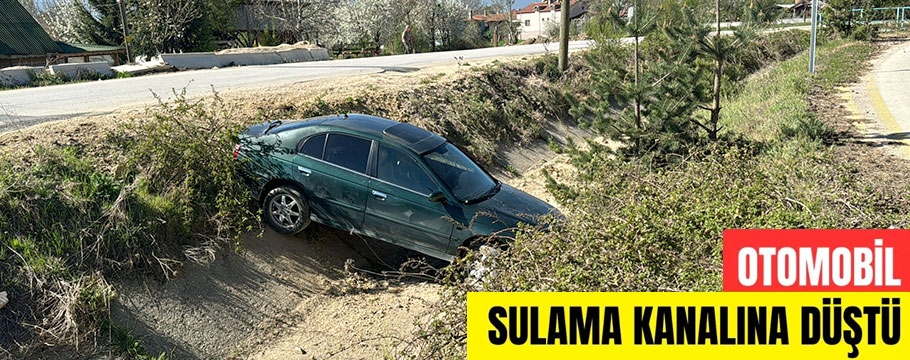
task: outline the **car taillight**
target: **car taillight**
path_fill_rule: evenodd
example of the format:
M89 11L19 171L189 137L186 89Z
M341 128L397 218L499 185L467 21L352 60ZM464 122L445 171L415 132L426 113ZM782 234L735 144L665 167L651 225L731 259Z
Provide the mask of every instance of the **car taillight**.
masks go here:
M236 159L239 155L241 149L241 145L240 144L236 144L234 148L233 154L233 158L235 158Z

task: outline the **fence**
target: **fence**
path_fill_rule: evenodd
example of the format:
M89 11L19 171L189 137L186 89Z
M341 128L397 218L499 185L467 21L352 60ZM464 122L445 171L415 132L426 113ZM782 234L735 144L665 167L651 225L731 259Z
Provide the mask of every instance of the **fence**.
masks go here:
M907 16L908 9L910 11L910 6L905 7L887 7L867 9L853 9L852 12L860 18L873 24L886 24L893 23L903 30L904 24L908 21Z

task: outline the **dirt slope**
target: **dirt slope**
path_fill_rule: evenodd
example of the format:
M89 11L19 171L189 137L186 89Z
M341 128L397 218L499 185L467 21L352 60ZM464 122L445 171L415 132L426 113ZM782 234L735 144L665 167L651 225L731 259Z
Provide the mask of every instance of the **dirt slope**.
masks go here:
M417 256L370 239L365 239L321 226L315 226L299 236L284 236L266 229L261 239L252 233L245 236L243 249L236 253L231 249L223 249L210 264L189 264L172 280L162 283L140 278L124 281L118 288L119 295L112 307L112 318L117 325L134 330L134 335L145 342L150 354L168 353L178 359L234 357L250 351L258 345L301 325L325 322L344 327L337 333L347 335L347 340L331 337L323 341L311 336L298 341L296 346L327 351L338 351L337 346L360 343L361 339L353 336L377 337L386 329L410 330L408 318L392 312L420 312L426 304L418 299L431 299L436 292L435 285L415 281L397 282L393 285L373 280L367 285L350 283L344 275L346 263L350 266L377 272L393 269L386 262L400 262L406 255ZM366 326L371 318L382 323L385 327ZM302 333L315 331L312 326L307 326ZM377 258L372 252L384 254L383 258ZM406 308L391 304L408 304ZM387 317L378 314L395 315Z

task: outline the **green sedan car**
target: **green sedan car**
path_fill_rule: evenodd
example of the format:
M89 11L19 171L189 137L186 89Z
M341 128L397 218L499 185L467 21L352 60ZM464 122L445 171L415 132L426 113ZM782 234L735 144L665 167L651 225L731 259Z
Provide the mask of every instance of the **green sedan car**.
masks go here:
M520 221L534 226L541 215L559 214L552 206L530 195L500 182L443 137L409 124L368 115L344 114L293 121L274 121L250 127L241 136L234 155L238 159L242 176L252 188L254 199L262 206L264 220L278 233L294 234L303 230L313 221L336 228L382 240L440 259L453 260L463 247L490 236L509 237Z

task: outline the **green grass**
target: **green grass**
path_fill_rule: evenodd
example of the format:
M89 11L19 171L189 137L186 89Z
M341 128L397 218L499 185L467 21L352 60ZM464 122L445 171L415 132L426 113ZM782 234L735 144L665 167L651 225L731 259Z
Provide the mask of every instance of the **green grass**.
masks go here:
M131 359L140 360L167 360L170 358L166 353L162 353L157 356L149 355L142 340L136 338L130 330L112 325L106 321L102 326L105 332L109 334L110 338L111 347L118 352Z
M831 93L840 84L855 81L865 68L861 59L868 59L873 50L873 45L865 42L843 41L836 41L822 45L817 52L816 74L809 74L808 69L808 52L803 53L791 60L784 62L756 75L742 87L735 97L728 99L721 116L722 125L727 129L727 133L746 136L755 141L769 141L785 137L804 136L817 139L825 135L826 128L810 111L807 99L814 86L822 93Z

